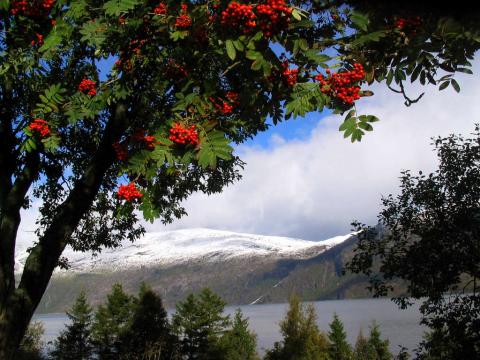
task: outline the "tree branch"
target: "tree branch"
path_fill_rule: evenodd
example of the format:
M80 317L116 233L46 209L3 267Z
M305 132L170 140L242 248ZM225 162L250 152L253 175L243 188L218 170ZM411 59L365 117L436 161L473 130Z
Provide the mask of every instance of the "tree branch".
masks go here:
M405 102L404 104L408 107L415 103L416 103L423 97L425 93L421 93L416 99L412 99L408 97L405 91L405 89L402 81L399 82L400 90L394 88L389 85L387 85L390 90L396 93L402 94L405 100Z
M60 206L50 225L45 231L39 242L31 251L26 262L20 283L17 289L16 294L26 312L32 314L41 299L59 259L69 240L82 218L91 206L99 190L105 174L116 159L112 145L128 126L127 107L123 104L117 104L105 131L104 135L95 155L88 166L83 176L77 182L67 198ZM29 322L31 314L25 321Z
M6 197L0 220L0 295L7 296L13 291L15 283L14 278L14 264L15 246L17 233L20 222L20 211L25 200L25 197L33 181L38 177L39 171L40 157L37 151L26 154L25 165L22 171L16 179L14 183Z

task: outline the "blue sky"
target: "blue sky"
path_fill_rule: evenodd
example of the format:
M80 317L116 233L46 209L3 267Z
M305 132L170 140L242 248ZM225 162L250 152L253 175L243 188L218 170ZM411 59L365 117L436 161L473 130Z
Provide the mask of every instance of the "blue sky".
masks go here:
M312 240L320 240L350 232L350 222L355 219L374 225L381 203L381 197L398 191L400 171L407 169L428 173L436 169L436 158L431 146L431 137L453 133L468 134L474 130L474 123L480 123L480 112L477 104L480 97L480 82L477 75L458 74L457 78L462 88L460 95L450 88L441 91L431 87L426 89L415 86L409 88L412 96L426 90L426 94L420 102L408 108L404 106L402 97L379 85L372 87L375 96L357 101L357 108L360 113L377 115L382 121L374 124L374 131L366 135L361 143L352 143L343 137L338 128L342 120L341 116L322 113L283 122L239 147L238 152L247 164L243 172L243 179L225 189L222 193L209 196L197 193L193 195L183 203L189 215L167 226L158 221L153 224L145 224L149 232L191 228L209 228L231 231L283 236ZM23 212L18 244L30 244L34 237L35 221L38 209L34 208ZM480 63L476 62L473 68L474 74L480 73Z

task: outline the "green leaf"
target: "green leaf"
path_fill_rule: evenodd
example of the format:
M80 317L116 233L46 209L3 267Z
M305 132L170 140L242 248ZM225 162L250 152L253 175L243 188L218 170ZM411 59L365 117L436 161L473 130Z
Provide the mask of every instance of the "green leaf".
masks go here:
M245 49L243 42L239 40L235 40L234 42L233 40L233 43L235 47L238 51L244 51L244 47Z
M106 28L104 24L100 21L91 21L84 23L82 27L79 32L82 36L81 41L87 43L92 46L97 47L101 47L106 38Z
M301 21L302 19L301 14L296 10L298 9L294 9L293 8L292 15L296 20Z
M368 30L368 21L369 23L368 17L358 12L353 12L350 17L350 21L351 20L354 27L365 32Z
M471 70L467 68L457 68L456 71L468 74L473 74L472 70Z
M136 5L137 6L142 2L139 0L110 0L105 3L103 7L107 16L113 16L117 17L124 13L134 9Z
M226 138L224 133L220 131L213 131L209 133L204 133L204 136L201 138L200 149L197 155L197 159L199 164L202 168L215 168L217 164L217 158L225 160L230 160L232 157L233 148L229 144L229 140Z
M457 93L460 92L460 87L458 83L455 79L451 79L451 84L453 88L454 88Z
M226 40L226 46L227 54L231 60L235 60L236 56L236 50L233 42L231 39L227 39L229 40Z
M246 53L247 60L248 59L252 60L256 60L262 58L263 58L263 56L260 52L252 50L248 50Z
M439 90L443 90L443 89L447 88L450 83L450 81L446 81L444 82L439 86Z

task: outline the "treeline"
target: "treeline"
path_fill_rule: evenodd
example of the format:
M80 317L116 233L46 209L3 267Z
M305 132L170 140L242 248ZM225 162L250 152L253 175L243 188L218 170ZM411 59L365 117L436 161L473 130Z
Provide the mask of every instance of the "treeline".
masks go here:
M114 284L106 302L93 311L84 293L80 294L67 316L70 321L54 342L50 343L48 355L42 354L40 342L42 329L36 323L27 333L17 358L23 360L84 360L88 359L117 360L258 360L256 334L249 329L248 321L238 309L232 318L224 313L226 303L217 295L207 288L196 294L191 294L183 301L177 304L175 313L169 318L160 297L148 285L142 284L138 296L127 295L120 284ZM316 324L316 313L313 305L303 305L297 296L291 296L287 316L279 323L283 340L275 343L273 349L267 350L263 360L390 360L394 358L389 350L389 341L382 339L378 326L373 322L368 338L361 331L353 348L347 341L347 336L340 318L335 314L328 333L321 332Z

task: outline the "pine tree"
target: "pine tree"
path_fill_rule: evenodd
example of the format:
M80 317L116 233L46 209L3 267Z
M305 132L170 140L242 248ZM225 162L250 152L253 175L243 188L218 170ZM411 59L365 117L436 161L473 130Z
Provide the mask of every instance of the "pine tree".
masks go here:
M370 360L373 356L368 340L363 334L363 330L361 329L360 329L356 342L353 354L353 359L356 360Z
M335 312L332 323L330 325L330 330L328 334L328 337L330 341L329 353L332 360L350 360L352 357L352 350L350 346L347 341L347 335L344 329L343 324Z
M284 320L280 324L281 332L283 336L283 341L275 343L273 349L267 352L265 359L268 360L325 360L329 359L328 350L329 345L326 337L318 328L316 324L316 313L314 308L311 304L305 307L300 302L299 298L293 294L289 301L289 309Z
M86 294L82 290L71 309L67 314L70 321L65 330L61 332L59 336L55 341L53 350L50 355L53 360L86 360L91 359L93 349L91 337L92 309L87 300Z
M42 323L38 321L34 321L34 322L30 324L20 344L19 348L16 352L15 357L16 360L43 360L44 358L42 355L42 349L44 346L42 339L44 332L44 328Z
M220 340L220 347L226 360L254 360L259 358L256 352L257 340L256 334L248 329L248 319L243 317L241 310L237 308L232 324L232 328L224 333Z
M163 306L162 299L148 286L142 282L140 289L138 298L132 318L131 322L126 330L120 335L121 353L124 358L140 358L143 356L155 356L155 360L171 359L175 351L175 347L177 340L172 334L166 310Z
M122 335L126 330L131 321L134 307L134 298L124 292L121 284L113 284L111 293L107 297L107 301L105 305L100 305L95 314L95 318L92 327L92 335L95 347L95 351L100 360L109 360L118 359L121 347L121 339Z
M222 357L218 342L220 337L226 329L229 324L229 316L223 316L223 311L226 303L217 295L208 289L204 289L198 295L190 294L185 301L177 303L176 312L173 317L173 325L176 333L180 338L182 354L188 359L201 359L210 360L217 359Z
M368 342L370 348L372 352L371 360L391 360L393 357L389 349L389 340L382 340L381 335L378 324L374 321L370 327L370 334Z

